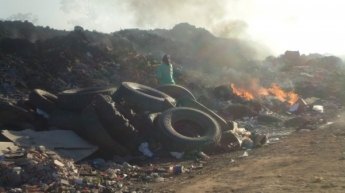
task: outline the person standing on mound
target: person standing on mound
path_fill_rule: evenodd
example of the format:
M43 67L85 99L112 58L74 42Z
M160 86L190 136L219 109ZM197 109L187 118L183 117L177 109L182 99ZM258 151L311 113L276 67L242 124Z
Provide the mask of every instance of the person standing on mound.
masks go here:
M166 54L165 54L162 59L162 63L160 65L157 69L156 74L158 81L158 82L160 85L167 84L175 84L175 82L173 76L173 67L170 61L170 56Z

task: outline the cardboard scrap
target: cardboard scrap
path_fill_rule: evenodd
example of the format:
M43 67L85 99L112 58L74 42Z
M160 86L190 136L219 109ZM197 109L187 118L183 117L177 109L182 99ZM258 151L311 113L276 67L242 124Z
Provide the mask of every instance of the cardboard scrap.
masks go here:
M81 138L76 134L72 131L68 130L61 130L39 131L39 132L29 129L25 129L27 130L17 131L3 130L2 134L10 140L19 146L23 147L38 146L44 146L48 149L54 151L60 155L60 156L72 159L75 161L78 161L82 159L87 157L96 151L98 147L91 144Z
M18 150L18 146L17 146L12 142L0 142L0 156L2 156L6 153L10 151L12 152L16 152Z

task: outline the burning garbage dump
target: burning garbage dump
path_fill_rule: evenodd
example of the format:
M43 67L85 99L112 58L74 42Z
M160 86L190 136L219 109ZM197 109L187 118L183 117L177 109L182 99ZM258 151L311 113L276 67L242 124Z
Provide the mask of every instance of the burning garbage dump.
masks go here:
M253 80L248 84L229 83L208 88L195 84L196 80L187 78L183 73L178 80L182 85L164 85L156 87L153 80L155 58L151 55L140 54L134 48L145 41L145 48L156 45L156 36L139 31L123 31L104 38L104 42L112 42L105 46L99 42L92 42L102 36L97 33L87 32L79 29L72 32L51 32L53 37L33 43L26 40L0 39L0 62L1 68L0 90L0 124L1 128L0 147L0 192L81 192L85 191L114 192L151 192L142 184L168 181L174 176L201 170L215 154L245 150L241 158L250 156L249 149L257 148L269 143L273 143L291 132L306 132L331 123L332 119L343 106L336 100L341 97L341 84L331 78L331 70L324 70L319 61L334 61L328 58L314 59L304 63L302 59L293 66L288 62L276 73L288 74L295 87L286 89L271 75L266 77L265 86L260 85L258 80ZM265 73L277 67L272 64L281 64L281 60L287 61L286 54L280 57L267 59L272 65L262 69ZM140 42L129 42L137 34ZM201 60L191 60L186 56L190 64ZM185 52L178 46L176 53ZM187 25L189 31L197 30ZM16 52L17 47L22 47L21 52ZM211 42L215 37L207 37ZM176 47L168 47L172 52ZM154 46L153 50L162 50Z
M287 91L280 87L278 84L274 83L269 87L265 87L259 86L258 81L251 81L251 84L245 88L237 86L231 82L230 86L226 85L219 86L214 89L213 96L218 100L222 100L219 112L222 116L229 120L233 120L247 126L246 128L255 132L257 131L261 132L265 130L269 135L276 135L280 133L284 135L287 133L302 129L315 129L322 124L331 123L327 121L332 119L342 106L341 104L331 100L322 100L314 97L304 98L295 92L293 91ZM260 129L260 123L274 123L276 127L281 129L270 129L270 131L264 129ZM323 113L325 108L328 108L327 113Z
M27 106L20 107L8 102L2 102L1 113L8 113L8 119L2 117L2 126L12 128L15 121L16 128L24 129L28 125L33 124L32 129L28 129L19 131L3 130L2 135L12 142L2 142L1 164L2 170L0 178L2 178L1 185L7 187L20 187L26 190L31 188L46 191L68 188L72 185L76 188L92 188L95 184L84 182L85 178L81 178L81 171L73 164L93 154L97 149L101 152L106 152L108 156L129 156L133 159L140 158L142 163L148 159L168 156L181 159L185 154L207 159L207 155L201 151L212 153L216 151L232 151L240 148L242 135L248 138L250 134L243 128L239 129L235 122L231 125L212 111L196 101L189 91L181 86L175 85L168 85L158 88L172 95L179 93L180 98L173 98L169 95L153 88L140 84L128 82L123 82L119 88L109 87L76 89L68 90L55 94L39 89L32 90L28 100L21 102ZM126 162L119 162L114 175L132 176L131 172L138 172L145 173L133 178L150 178L145 169L136 168L127 174L123 174L123 168L127 169ZM106 175L102 184L106 188L123 189L118 185L122 180ZM38 116L47 129L43 131L35 131L37 119ZM31 174L44 172L42 178L30 178ZM173 172L178 174L187 171L191 172L196 165L192 165L192 168ZM162 176L153 172L157 179L164 180ZM110 168L107 164L102 161L101 166L94 166ZM38 159L33 165L27 164L34 159ZM256 142L256 145L263 145L266 141ZM46 167L45 172L35 168ZM169 168L160 172L169 174ZM255 146L246 144L246 148L250 149ZM44 186L36 186L39 180ZM65 166L73 167L70 171ZM167 152L171 152L167 155L163 155ZM18 161L24 159L24 163Z
M2 171L0 175L2 186L9 187L20 187L26 190L31 188L43 191L56 190L62 188L82 188L94 186L93 182L84 182L85 178L80 176L83 169L73 164L94 154L97 149L101 152L106 152L108 156L128 156L132 159L138 159L145 164L145 160L155 157L171 157L180 159L187 155L203 159L209 159L205 152L211 154L239 150L240 148L251 149L266 143L265 135L256 134L255 136L245 129L238 127L236 122L228 122L195 100L194 96L184 87L176 85L167 85L157 88L166 92L166 93L144 85L130 82L123 82L119 88L109 87L65 90L56 95L43 90L37 89L31 92L29 100L23 102L27 107L20 107L15 104L5 102L1 105L9 110L1 109L3 113L11 114L12 118L2 122L4 127L11 127L12 121L16 122L22 118L23 124L19 123L17 127L26 128L25 124L36 124L35 116L41 118L47 129L43 131L35 131L35 125L33 128L19 131L3 130L2 135L12 142L2 142L1 162ZM113 176L126 175L122 178L150 178L149 175L158 175L153 179L164 180L164 176L169 175L170 169L161 169L164 175L152 173L147 174L145 167L140 169L136 167L127 174L123 173L130 166L126 166L127 162L119 161L115 168L110 167L103 161L94 165L95 169L104 168L116 170ZM107 175L102 178L104 188L114 188L120 191L119 184L128 181ZM191 168L172 172L178 174L187 171L192 172L196 166L192 163ZM31 174L44 172L42 178L30 178ZM169 95L178 94L179 98L173 98ZM39 180L45 186L36 186ZM46 167L44 171L35 168ZM134 177L131 172L139 173ZM30 165L33 159L37 161Z
M293 111L285 117L294 118L284 121L277 117L279 123L269 127L267 123L276 122L271 111L263 104L251 114L246 114L236 120L232 120L220 113L222 117L197 101L191 92L179 85L166 85L156 89L136 83L128 82L123 82L120 87L89 88L66 90L57 94L53 94L46 91L37 89L32 92L28 101L21 102L27 105L26 109L10 103L3 103L2 113L12 111L11 116L15 117L2 122L6 128L11 126L11 121L22 120L24 124L18 124L17 127L29 122L36 124L35 116L42 118L48 129L44 131L36 131L32 129L17 131L3 130L1 134L11 141L1 143L2 150L0 163L1 175L0 173L1 185L15 191L12 187L19 187L26 191L48 191L71 190L75 191L86 188L93 189L127 190L134 180L164 181L168 175L190 172L203 166L197 162L184 169L182 165L176 168L156 166L148 171L147 166L140 167L131 165L122 158L130 156L127 160L131 162L135 159L142 160L136 163L146 163L150 158L169 157L179 159L193 155L199 159L209 159L208 154L233 151L243 149L252 149L266 144L270 139L262 128L289 126L294 126L294 122L301 123L298 127L308 128L308 124L312 125L324 123L323 112L319 109L321 105L315 105L310 109L300 113L302 120L292 116ZM267 89L260 88L261 93L256 93L235 87L232 83L231 88L234 95L243 98L243 101L253 101L256 97L266 97L270 95L277 97L278 101L292 105L296 104L300 99L295 93L285 92L279 87L275 85ZM75 165L79 161L88 157L97 150L108 155L124 157L108 162L102 159L95 159ZM231 113L235 113L250 106L243 105ZM218 112L230 111L231 105ZM41 178L31 178L38 173L42 173ZM315 123L315 117L321 121ZM93 169L87 169L89 163ZM95 175L100 177L85 177ZM261 120L264 124L257 124ZM42 185L37 185L38 180Z

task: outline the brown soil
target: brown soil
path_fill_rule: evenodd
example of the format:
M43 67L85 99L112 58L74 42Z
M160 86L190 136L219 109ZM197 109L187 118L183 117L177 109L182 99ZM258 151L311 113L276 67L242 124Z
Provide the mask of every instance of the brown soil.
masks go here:
M198 171L190 173L186 173L167 180L163 182L150 185L154 192L224 192L247 193L269 193L318 192L341 193L345 192L345 122L341 120L337 120L334 124L311 131L303 131L297 132L280 140L279 142L262 147L248 152L249 157L241 157L243 151L235 152L214 156L208 161L204 168Z

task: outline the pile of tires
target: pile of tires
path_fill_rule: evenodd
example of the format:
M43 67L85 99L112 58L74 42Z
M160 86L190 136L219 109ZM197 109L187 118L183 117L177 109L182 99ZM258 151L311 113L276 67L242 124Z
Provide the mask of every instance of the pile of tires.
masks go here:
M98 87L74 89L66 90L56 94L40 89L33 90L29 96L28 104L34 112L44 115L46 122L48 128L55 128L72 130L90 142L100 147L100 149L119 155L133 154L138 150L138 146L143 142L149 141L152 139L159 143L168 151L192 151L218 145L221 139L222 133L227 126L226 121L209 109L196 101L192 93L187 89L178 85L165 85L154 88L140 84L131 82L122 82L118 88L114 87ZM10 121L16 119L15 114L21 115L26 121L32 119L29 113L23 109L10 107L12 105L7 105L7 108L11 108L14 113L7 119ZM1 112L1 106L6 106L0 103L0 114Z
M29 99L25 102L30 110L34 114L43 115L47 129L60 129L73 130L80 136L90 142L100 147L101 151L119 155L127 155L135 151L139 142L138 132L130 123L117 109L117 105L112 101L111 97L117 89L116 87L91 87L89 88L82 88L65 90L56 94L40 89L34 89L29 95ZM8 117L3 116L6 121L0 121L8 124L17 120L19 116L26 120L30 119L29 113L24 109L17 107L13 107L9 104L2 108L0 107L0 113L3 108ZM13 113L8 113L10 108Z
M113 100L119 103L125 103L137 113L160 113L153 121L154 122L154 126L150 132L164 147L167 151L185 151L200 150L206 146L215 145L219 143L221 136L221 130L219 125L215 119L206 112L207 108L202 109L182 107L177 107L181 101L189 100L196 101L196 100L192 93L187 89L179 85L163 85L156 88L152 88L141 84L130 82L123 82L117 91L112 96Z

